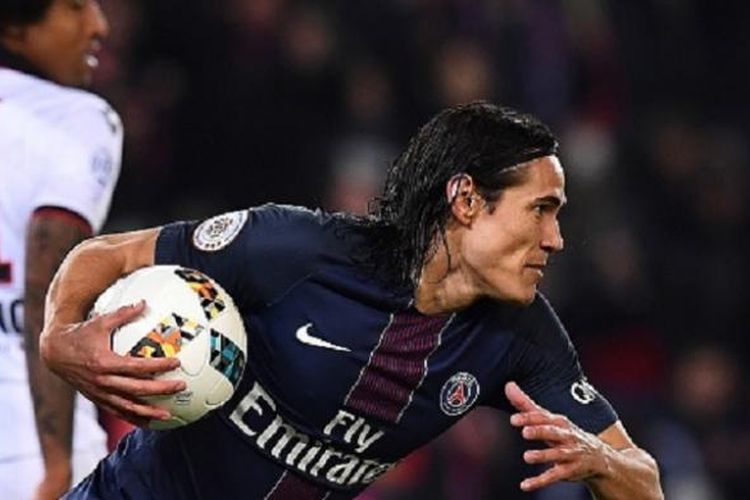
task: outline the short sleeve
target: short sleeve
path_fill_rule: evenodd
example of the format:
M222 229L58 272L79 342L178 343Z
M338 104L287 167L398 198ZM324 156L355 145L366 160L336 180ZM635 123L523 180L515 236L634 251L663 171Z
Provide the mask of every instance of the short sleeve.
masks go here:
M238 302L258 306L272 302L282 295L293 285L316 271L324 263L328 220L324 214L297 207L283 206L269 204L261 207L227 213L201 221L175 223L163 227L157 240L155 260L156 264L175 264L199 270L217 280Z
M123 132L119 116L106 102L93 95L84 95L68 108L60 111L49 134L42 139L43 143L37 150L40 156L36 161L42 168L44 182L40 182L33 201L34 207L51 206L64 208L78 214L88 221L95 233L100 231L104 223L120 171L122 150Z
M542 295L538 295L533 304L520 314L517 325L519 336L510 377L540 405L552 412L566 415L571 421L586 431L598 434L617 421L618 417L611 405L587 380L583 372L575 349L565 329L549 303Z

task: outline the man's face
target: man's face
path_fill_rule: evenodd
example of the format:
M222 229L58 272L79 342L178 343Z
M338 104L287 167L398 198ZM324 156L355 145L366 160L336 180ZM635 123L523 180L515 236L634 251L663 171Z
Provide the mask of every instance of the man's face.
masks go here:
M85 86L91 82L93 71L99 63L96 56L100 46L100 40L108 35L109 26L97 0L53 0L45 16L39 21L33 24L9 29L4 38L6 46L26 59L51 79L64 85L77 86Z
M461 241L462 260L472 281L482 294L502 300L528 304L534 299L538 284L543 276L543 270L551 253L563 250L563 241L557 217L560 209L566 200L564 190L564 173L556 156L548 156L533 161L523 167L526 171L523 183L504 190L492 211L485 204L467 228Z

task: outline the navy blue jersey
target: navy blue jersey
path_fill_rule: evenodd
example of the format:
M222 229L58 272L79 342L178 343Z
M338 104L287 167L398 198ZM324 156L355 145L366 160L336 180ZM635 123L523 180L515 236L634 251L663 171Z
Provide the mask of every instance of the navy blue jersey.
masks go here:
M437 436L477 405L487 405L511 412L502 388L513 379L542 406L565 415L585 430L598 434L618 419L609 404L585 381L570 339L549 304L540 294L529 307L516 307L486 299L454 314L423 315L412 306L413 291L394 291L367 271L357 257L362 240L347 218L293 207L270 205L221 216L199 223L176 223L163 228L157 242L156 263L177 264L203 271L219 282L233 297L244 318L249 337L247 365L237 392L227 404L192 425L168 431L137 430L72 494L72 498L258 498L333 499L353 497L409 453Z

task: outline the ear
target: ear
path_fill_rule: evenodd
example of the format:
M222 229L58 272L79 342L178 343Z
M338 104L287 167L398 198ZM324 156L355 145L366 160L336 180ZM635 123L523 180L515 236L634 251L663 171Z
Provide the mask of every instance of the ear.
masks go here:
M471 223L480 206L481 197L477 192L472 177L464 173L460 173L450 178L446 185L446 195L452 214L456 220L462 224L467 225Z

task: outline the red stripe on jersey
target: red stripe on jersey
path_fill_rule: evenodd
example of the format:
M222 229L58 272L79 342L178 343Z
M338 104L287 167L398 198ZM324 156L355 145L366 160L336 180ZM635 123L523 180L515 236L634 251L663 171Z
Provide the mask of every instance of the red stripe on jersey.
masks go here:
M380 342L371 354L369 362L363 369L357 381L347 397L345 406L368 416L395 423L399 421L404 411L410 403L414 392L421 384L427 371L427 360L440 343L440 336L452 317L449 313L427 317L413 308L396 314L381 336Z
M52 218L63 219L77 226L88 235L92 235L93 231L89 222L80 215L70 210L59 207L46 206L37 208L33 213L32 218Z
M287 500L291 499L300 500L323 500L328 495L329 490L308 480L304 479L289 472L285 471L269 493L264 498L264 500Z

